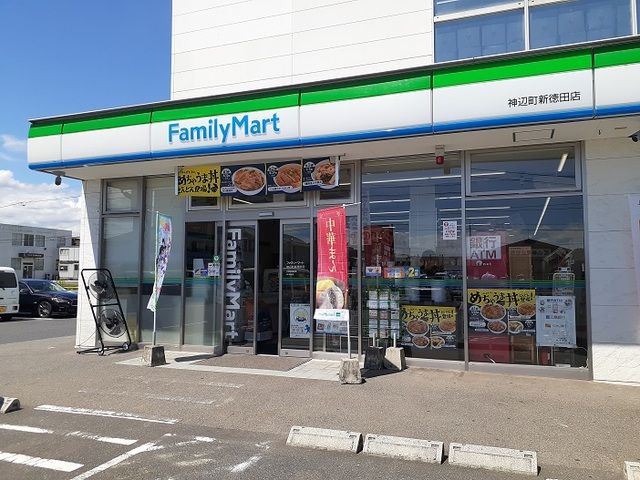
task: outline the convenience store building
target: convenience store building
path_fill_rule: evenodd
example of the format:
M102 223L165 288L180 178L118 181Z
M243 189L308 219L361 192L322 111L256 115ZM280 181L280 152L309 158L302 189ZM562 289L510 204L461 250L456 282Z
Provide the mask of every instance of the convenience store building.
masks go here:
M521 6L489 0L484 10L465 10L465 2L411 1L394 6L381 1L357 2L246 2L246 6L174 0L171 101L34 120L29 135L29 168L83 180L84 194L80 268L105 267L113 272L129 326L138 342L150 342L153 315L145 308L153 285L156 210L173 217L173 247L158 308L158 342L213 352L339 358L347 352L347 335L319 332L314 322L317 211L330 206L345 206L348 234L351 351L362 352L367 345L397 341L404 346L410 365L640 383L639 219L640 145L632 139L640 130L640 45L635 1L598 2L613 7L618 23L595 34L589 21L570 26L586 35L539 43L546 34L537 14L547 19L594 18L593 2L579 0L570 12L559 2ZM254 170L265 180L214 196L177 196L177 174L198 167L227 174L233 184L236 172ZM322 164L338 170L336 185L267 190L268 175L290 164L311 175ZM95 325L87 302L80 296L76 345L93 346ZM521 15L523 45L518 45L512 17ZM472 36L463 40L476 26L481 32L476 53Z

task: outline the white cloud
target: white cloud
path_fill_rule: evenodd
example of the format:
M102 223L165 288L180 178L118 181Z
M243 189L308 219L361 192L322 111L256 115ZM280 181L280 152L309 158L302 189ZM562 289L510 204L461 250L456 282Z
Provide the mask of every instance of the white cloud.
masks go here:
M35 226L47 228L56 228L72 230L74 235L79 235L80 226L81 202L80 190L64 184L57 186L52 183L26 183L15 179L12 170L0 170L0 223Z
M7 151L16 152L22 153L27 151L27 141L20 139L9 134L0 134L0 144L1 148Z

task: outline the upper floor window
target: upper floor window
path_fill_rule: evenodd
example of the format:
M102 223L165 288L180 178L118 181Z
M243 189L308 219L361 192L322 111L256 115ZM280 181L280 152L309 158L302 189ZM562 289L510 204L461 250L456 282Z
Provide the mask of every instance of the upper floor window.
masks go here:
M23 242L22 234L20 233L13 233L12 236L12 245L15 246L22 246L22 240Z
M36 235L35 238L35 246L38 247L44 247L45 245L45 236L41 235Z
M639 20L632 18L633 7L640 11L640 0L532 0L516 1L494 0L434 0L435 62L443 62L560 45L564 45L625 36L637 31L633 23Z
M23 237L23 246L34 246L34 235L32 234L24 234Z

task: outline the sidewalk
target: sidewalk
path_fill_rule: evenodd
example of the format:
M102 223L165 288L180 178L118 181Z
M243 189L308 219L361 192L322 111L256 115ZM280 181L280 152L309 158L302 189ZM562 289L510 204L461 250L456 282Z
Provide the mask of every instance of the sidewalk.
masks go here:
M198 364L203 358L188 359L191 354L183 352L166 356L184 359L159 369L140 366L140 351L101 357L76 354L73 350L73 338L63 338L0 346L0 394L18 396L25 409L43 403L123 411L141 414L180 418L181 425L198 425L240 431L267 433L281 437L283 444L292 424L453 442L471 443L537 451L541 473L539 478L621 480L623 461L640 461L640 388L579 381L458 372L416 368L368 379L363 385L342 385L330 379L301 378L300 369L327 372L327 377L333 376L331 362L318 369L311 361L286 370L271 369L268 373L256 374L256 368L232 371L233 367Z

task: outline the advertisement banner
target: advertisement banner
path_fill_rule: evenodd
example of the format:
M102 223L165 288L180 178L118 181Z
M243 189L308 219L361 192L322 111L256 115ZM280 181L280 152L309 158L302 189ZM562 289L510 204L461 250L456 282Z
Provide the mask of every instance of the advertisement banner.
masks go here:
M538 312L539 317L537 322L536 343L539 346L550 346L576 348L575 303L575 297L571 296L537 296Z
M536 294L535 289L468 289L468 315L470 332L493 335L507 335L534 334L536 330Z
M265 194L266 188L265 164L256 164L250 165L223 166L220 173L221 179L221 194L224 196L239 195L254 196L256 195Z
M480 234L467 237L467 274L469 278L480 279L507 278L507 261L506 248L504 244L504 235L500 233L494 233L490 234Z
M317 247L318 251L316 293L316 310L314 318L331 322L333 320L343 321L345 318L330 317L322 318L322 310L330 310L343 311L342 317L348 314L348 271L346 217L344 207L335 207L317 211Z
M159 298L166 271L172 243L172 228L171 217L157 212L156 219L156 246L155 277L153 289L146 308L155 312L157 302Z
M420 349L429 348L433 349L450 348L457 348L457 311L456 307L438 306L400 305L400 318L402 329L402 344Z
M267 194L278 193L296 193L302 191L302 160L292 161L272 163L267 163L266 167L267 179Z
M640 304L640 195L628 195L629 200L630 214L631 228L633 248L633 253L636 278L637 296L638 294L637 300Z
M311 332L311 319L310 304L291 303L289 306L290 308L290 338L310 338Z
M339 183L339 162L338 157L324 157L326 158L308 159L304 160L302 175L302 185L304 191L308 191L324 189L331 189L337 187Z
M206 165L208 166L188 167L179 167L176 174L176 194L180 196L205 197L220 197L220 165Z

